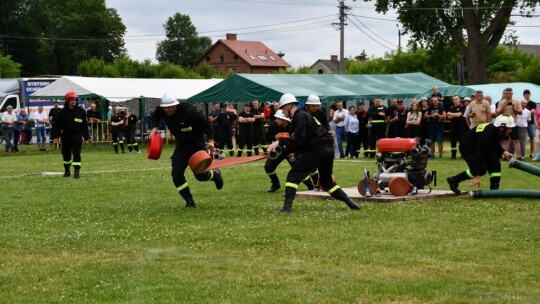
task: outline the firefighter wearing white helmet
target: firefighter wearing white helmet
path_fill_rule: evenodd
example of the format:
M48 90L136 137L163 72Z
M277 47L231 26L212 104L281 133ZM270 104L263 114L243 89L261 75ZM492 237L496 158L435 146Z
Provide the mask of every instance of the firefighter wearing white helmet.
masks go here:
M271 181L271 186L267 191L273 193L282 187L276 172L277 167L286 159L291 165L295 160L294 154L289 154L288 150L286 146L281 146L279 149L279 153L272 152L266 160L264 168ZM268 143L278 140L278 134L288 134L290 119L284 115L282 109L275 112L275 119L269 126L266 134ZM308 188L310 190L314 189L314 185L309 178L308 178L303 181Z
M515 123L512 117L504 114L497 117L493 123L485 123L477 125L465 133L461 138L459 148L461 154L468 165L468 169L454 176L447 177L447 181L451 190L458 195L461 192L458 188L460 182L465 180L472 179L468 186L469 188L475 186L480 186L480 179L484 174L489 173L490 181L490 189L499 189L501 174L501 164L499 160L501 156L506 159L510 159L514 156L509 152L504 150L501 144L501 140L508 137L514 126L515 128Z
M180 103L174 95L167 93L162 97L160 105L155 110L152 115L152 128L151 135L159 135L159 130L160 122L164 121L171 133L175 138L176 146L171 158L172 162L172 178L174 185L185 202L185 208L192 208L196 207L188 184L184 174L191 156L197 152L208 149L214 150L214 132L211 123L205 115L191 104L184 102ZM223 187L223 181L219 168L201 173L193 173L198 181L213 181L218 190ZM206 137L207 143L204 142Z
M291 212L298 185L311 173L318 170L320 177L320 183L322 188L327 190L330 195L334 198L343 201L351 209L360 209L360 206L355 202L332 180L332 176L334 157L334 152L333 139L319 121L306 111L298 110L297 105L298 102L292 94L287 93L282 96L280 100L280 106L285 116L291 118L291 125L289 129L291 137L280 139L271 144L268 148L269 152L275 151L278 146L286 146L289 153L295 153L300 155L295 162L287 176L286 183L284 203L281 212Z
M320 98L315 94L310 94L307 99L305 104L308 105L319 105L320 107L321 103Z

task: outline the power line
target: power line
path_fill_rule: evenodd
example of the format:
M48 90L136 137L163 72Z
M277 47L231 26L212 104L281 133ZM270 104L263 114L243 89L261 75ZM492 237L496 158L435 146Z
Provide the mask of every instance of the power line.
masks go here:
M386 40L377 34L368 27L360 20L355 16L353 16L359 23L372 33L377 37L382 40L391 45L397 47L397 46L390 42Z

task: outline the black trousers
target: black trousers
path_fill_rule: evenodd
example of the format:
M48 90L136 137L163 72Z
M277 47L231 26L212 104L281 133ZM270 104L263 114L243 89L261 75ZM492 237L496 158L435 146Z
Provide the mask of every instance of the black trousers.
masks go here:
M376 152L376 148L377 142L378 140L386 137L387 125L386 123L373 123L371 128L370 131L369 144L370 148L370 152L373 156Z
M64 165L68 166L72 164L75 167L80 167L81 165L82 137L80 133L76 135L62 135L62 143L61 148L64 164Z
M180 194L184 199L191 198L191 194L185 175L185 171L188 166L188 162L191 156L197 152L206 149L205 143L201 139L201 141L186 143L177 143L174 151L171 157L172 163L172 171L171 173L173 182ZM196 174L194 173L196 179L200 181L207 181L211 179L212 175L211 171L204 171L206 172Z

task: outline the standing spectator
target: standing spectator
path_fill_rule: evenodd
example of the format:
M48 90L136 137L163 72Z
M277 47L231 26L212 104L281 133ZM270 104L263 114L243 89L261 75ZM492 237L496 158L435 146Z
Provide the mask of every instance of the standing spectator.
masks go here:
M459 147L460 153L464 158L469 168L454 176L447 177L447 181L451 190L457 194L462 193L458 188L460 182L470 179L474 179L468 185L469 188L477 185L480 186L480 182L481 176L488 172L490 177L490 189L494 190L499 189L501 174L501 164L499 160L501 156L509 160L513 155L501 147L501 139L508 136L515 124L512 117L504 114L498 116L494 123L481 124L469 130L462 136Z
M269 125L271 121L270 117L271 115L271 103L265 103L264 106L264 113L265 125Z
M336 158L339 158L339 152L337 144L336 135L336 124L333 119L335 111L331 106L328 113L328 118L327 118L329 129L330 130L329 133L331 136L334 142L334 154Z
M220 137L220 135L217 131L218 126L217 123L217 118L221 111L220 106L218 102L214 102L212 105L212 108L208 116L214 130L215 141L219 147L222 140Z
M449 108L447 113L447 117L450 121L450 130L451 152L451 158L456 160L457 150L458 150L457 145L460 139L466 128L464 119L463 114L465 110L464 106L461 104L459 96L456 95L452 97L453 105Z
M60 111L56 117L55 123L51 131L51 137L56 145L60 143L59 138L61 138L62 144L62 153L65 172L63 177L67 177L71 176L70 167L72 164L74 168L74 178L78 179L80 178L81 156L82 142L84 137L84 144L88 143L89 137L88 127L87 123L86 112L77 105L78 95L73 91L69 91L65 96L65 101L64 106Z
M17 153L18 151L17 145L21 139L21 135L25 134L24 138L24 142L21 142L21 144L27 144L31 141L32 135L30 125L30 121L31 121L29 116L26 112L26 108L21 108L20 113L16 115L17 117L16 123L14 127L14 149Z
M358 139L359 125L359 121L356 115L356 107L350 105L349 112L345 118L345 129L347 141L345 152L345 158L348 158L349 154L351 158L358 158Z
M419 106L418 101L414 100L413 99L409 112L407 113L407 117L405 129L407 130L407 137L412 138L421 138L421 130L422 114L419 108Z
M46 128L48 124L49 126L49 116L43 112L43 106L38 106L37 110L38 111L33 114L33 118L35 123L36 135L36 139L39 150L40 151L46 151L45 145L47 141L46 138Z
M381 104L381 98L375 98L373 106L369 108L368 112L368 116L370 120L372 126L370 130L370 135L369 139L370 151L369 157L374 159L376 152L377 141L381 139L386 137L387 123L386 118L387 108Z
M531 116L531 120L528 125L528 136L530 140L530 153L529 157L532 158L535 153L534 145L536 132L536 128L535 124L537 107L536 103L529 98L531 98L531 94L530 90L526 89L523 93L524 98L526 102L526 107L530 112Z
M444 130L443 123L443 119L447 116L443 106L439 101L438 97L434 96L430 99L432 103L429 108L425 115L429 120L429 138L431 142L431 150L433 153L433 159L434 157L434 143L437 142L438 146L439 159L442 159L443 147Z
M291 212L293 203L299 183L312 172L318 170L320 177L320 185L324 189L334 198L343 201L351 209L356 210L361 208L332 180L333 163L334 161L332 140L326 129L311 115L306 111L298 111L297 106L298 101L291 93L285 93L280 100L280 108L283 112L285 116L291 119L291 125L289 131L291 138L278 140L269 146L269 151L274 151L278 145L287 146L291 152L295 152L301 155L295 162L287 176L284 203L280 212Z
M61 109L59 107L59 102L58 100L54 100L53 103L53 109L52 107L49 111L48 118L48 125L50 126L51 130L54 126L56 118ZM50 141L52 141L52 138L50 138Z
M91 103L90 108L87 112L87 116L91 131L91 139L93 146L97 146L96 145L97 142L102 140L101 137L101 127L100 125L101 121L99 112L97 111L96 104L92 104Z
M518 160L524 160L526 148L526 142L528 130L528 124L531 120L531 115L530 111L526 107L527 101L522 99L521 103L522 109L522 113L517 116L517 121L518 133L519 143L521 154L516 156L518 157ZM509 149L509 152L512 153L512 149ZM513 147L508 147L511 148Z
M1 122L3 126L4 132L5 148L5 152L8 153L15 151L18 152L18 150L14 144L14 126L17 119L16 115L13 111L13 108L10 104L6 109L6 110L2 115L2 120Z
M216 119L218 127L215 131L219 134L219 138L221 138L221 142L219 142L219 149L224 150L226 145L228 149L229 156L234 156L234 147L232 142L234 125L237 119L237 117L234 112L230 110L226 104L221 104L221 112Z
M347 111L343 109L343 102L339 100L336 104L337 109L334 113L333 120L336 125L336 138L337 146L339 154L339 158L345 158L344 152L343 149L343 140L346 139L345 124L345 117L346 117L348 113Z
M271 121L275 120L275 114L279 109L279 103L275 101L272 104L271 108L270 119Z
M120 146L122 153L125 153L124 142L122 136L122 132L124 127L125 119L125 111L120 111L116 107L110 120L111 122L112 145L117 155L119 152L118 146Z
M421 128L421 139L420 144L423 145L425 144L427 139L429 139L429 121L426 115L428 111L429 107L429 103L427 99L425 97L421 99L420 109L421 115L422 113Z
M357 115L357 119L359 120L358 151L357 151L359 155L360 151L360 145L364 148L364 157L369 157L369 131L367 127L369 120L368 113L366 110L365 103L360 101L358 108Z
M126 109L125 126L124 130L125 129L127 144L128 149L130 154L134 151L138 154L140 154L141 153L139 149L138 144L135 140L135 135L139 121L138 117L134 114L133 114L129 108Z
M407 111L403 104L403 100L400 99L396 101L396 106L393 111L388 111L391 112L391 120L389 117L388 137L391 138L400 137L404 138L406 135L405 129L407 116Z
M235 121L233 124L231 132L232 134L232 143L234 148L237 148L237 143L236 139L238 130L238 120L235 120ZM234 104L232 104L232 103L228 105L228 112L232 113L233 114L238 118L238 114Z
M496 107L494 103L493 105L492 97L488 95L486 97L485 95L485 100L490 104L491 120L489 121L494 122L496 117L497 117L496 112Z
M480 124L487 123L491 122L491 107L488 101L483 98L483 91L479 90L475 92L474 99L471 101L466 110L465 117L470 122L468 125L470 129Z
M394 119L396 114L397 114L397 98L393 97L390 101L390 105L387 110L386 116L388 124L388 127L386 135L387 138L391 138L398 137L392 132L394 132L394 128L392 127L393 119Z
M180 195L186 201L185 208L195 208L196 205L185 177L185 171L188 165L189 160L193 154L206 149L214 150L214 135L211 122L198 110L191 104L183 102L179 103L176 97L169 93L162 97L160 105L156 108L152 116L152 136L160 134L159 128L161 120L164 120L171 133L175 138L176 146L172 156L172 180ZM195 178L199 181L214 181L216 188L219 190L223 188L223 180L219 169L205 171L201 173L195 173ZM205 136L206 135L207 143L205 143Z
M503 99L499 103L497 110L497 115L504 114L508 115L512 117L514 122L518 121L517 120L517 115L521 114L522 112L521 102L513 98L513 92L512 88L506 88L503 92ZM510 138L503 138L503 142L502 145L504 150L510 151L509 148L510 141L511 141L515 151L515 155L521 155L521 151L519 149L519 133L518 128L514 123L514 127L510 134Z
M537 136L535 140L535 145L536 145L535 149L537 152L537 154L534 160L539 161L540 161L540 111L536 111L535 116L536 131Z
M433 86L432 88L431 101L433 97L436 97L439 101L439 103L443 104L444 99L443 95L438 91L438 86Z
M256 120L251 110L251 104L247 103L244 106L244 111L238 115L238 140L237 157L241 157L244 151L248 156L252 156L253 138L253 124ZM246 147L247 145L247 149L243 149Z
M266 147L264 129L265 119L264 115L264 110L260 106L259 101L255 99L253 102L251 112L255 120L253 123L253 149L255 155L259 155L259 148L264 152L266 151Z

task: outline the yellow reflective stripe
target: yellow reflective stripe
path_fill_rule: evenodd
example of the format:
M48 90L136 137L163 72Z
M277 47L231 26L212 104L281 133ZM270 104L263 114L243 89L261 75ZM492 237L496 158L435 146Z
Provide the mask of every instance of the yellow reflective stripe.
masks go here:
M308 177L307 175L305 179L302 180L305 181L306 181L310 179L311 177L309 174Z
M387 121L383 120L372 120L371 123L384 123Z
M465 171L467 175L471 178L472 178L476 177L471 173L470 169L468 169Z
M339 185L337 185L335 186L328 191L329 194L331 194L335 191L340 188Z
M501 177L501 172L494 172L489 175L491 177L489 178L494 177Z
M271 175L276 175L276 171L268 173L269 177Z
M81 162L73 162L72 165L75 166L79 166L80 167L81 166Z
M190 125L189 127L183 128L181 128L181 131L184 132L192 131L192 127Z
M312 116L315 121L317 125L321 125L321 124L317 118Z
M298 184L295 184L290 182L286 182L285 186L287 187L291 187L296 189L298 188Z
M476 128L476 132L483 132L485 128L489 123L481 123L483 124L479 124Z
M71 161L67 161L69 162L64 161L64 164L69 165L73 162Z
M177 188L178 191L180 191L188 187L188 183L186 181L185 183L178 187Z
M318 174L318 170L314 171L314 172L310 174L312 176Z
M74 118L74 121L78 123L82 123L82 119L80 118Z
M209 180L212 180L214 174L214 170L209 170L210 174L210 176Z

